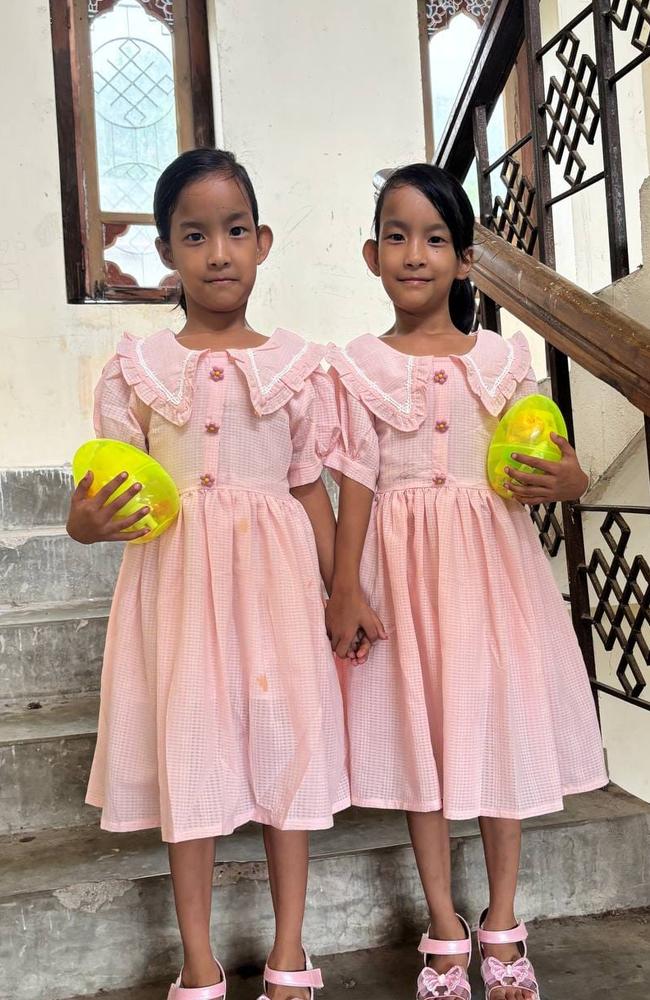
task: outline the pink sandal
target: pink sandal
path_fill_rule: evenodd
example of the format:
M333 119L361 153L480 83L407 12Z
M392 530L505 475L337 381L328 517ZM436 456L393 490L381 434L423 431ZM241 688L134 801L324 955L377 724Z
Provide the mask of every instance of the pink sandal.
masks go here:
M305 951L305 970L292 972L272 970L267 963L265 967L263 985L264 992L258 1000L269 1000L266 990L268 985L289 986L294 986L298 988L310 988L310 1000L314 1000L314 990L324 987L321 970L318 968L314 968L309 957Z
M417 987L417 1000L437 1000L447 998L451 1000L471 1000L471 988L468 978L468 971L458 964L445 973L438 973L427 964L428 955L468 955L468 966L471 959L471 931L463 916L457 915L467 932L466 938L459 940L441 940L431 939L428 934L423 935L418 949L425 957L424 967L418 978Z
M515 928L504 931L494 931L484 930L482 925L487 913L486 909L480 918L477 936L481 961L481 974L485 989L485 1000L489 1000L493 991L497 988L512 986L532 992L531 1000L540 1000L539 986L536 980L533 966L527 957L526 939L528 935L524 921L520 921ZM507 944L516 943L522 956L513 963L503 963L494 957L484 955L483 944Z
M182 987L182 970L178 977L177 981L170 986L167 1000L220 1000L226 997L227 986L225 973L221 963L217 961L222 978L220 983L205 987L191 988Z

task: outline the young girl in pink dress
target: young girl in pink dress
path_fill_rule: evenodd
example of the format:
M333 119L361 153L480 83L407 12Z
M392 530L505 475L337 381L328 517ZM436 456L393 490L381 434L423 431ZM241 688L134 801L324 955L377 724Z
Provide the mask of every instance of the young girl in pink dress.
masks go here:
M259 224L257 202L248 174L229 152L197 149L182 155L163 172L156 189L154 206L161 260L180 275L187 321L179 336L165 329L143 340L125 335L105 368L96 391L95 425L98 436L121 439L146 450L170 472L182 496L179 518L166 533L149 543L126 548L115 592L105 652L98 739L86 801L102 808L103 829L129 831L160 826L167 842L184 956L183 971L169 992L169 1000L209 1000L227 995L224 971L212 954L209 931L215 839L252 820L263 824L277 934L264 976L264 991L275 1000L312 997L322 978L302 952L301 934L308 870L308 830L332 826L333 814L349 805L341 694L325 626L321 582L331 584L335 524L330 502L321 479L322 456L331 443L332 386L320 364L325 350L281 329L266 338L250 329L245 314L258 269L271 248L272 231ZM141 537L137 522L143 511L125 520L119 510L136 489L106 505L120 478L89 498L90 473L73 495L68 531L83 543Z
M376 206L375 237L364 245L365 263L381 279L395 309L395 324L381 337L362 335L342 350L332 347L330 357L340 413L341 441L326 462L342 476L333 591L326 616L333 646L340 656L350 655L359 627L378 642L346 673L344 690L350 746L352 801L359 806L405 810L430 915L430 926L420 945L426 963L418 981L418 1000L445 997L469 1000L470 930L451 902L448 820L479 817L491 894L478 931L482 975L489 1000L530 1000L540 995L524 944L526 930L514 915L522 818L562 809L562 796L603 786L607 780L596 717L585 668L568 615L524 505L579 498L588 482L569 443L558 439L564 458L557 464L534 462L545 475L510 474L513 499L506 502L488 488L485 465L488 445L501 414L518 399L537 390L524 335L505 340L485 329L471 335L475 305L469 280L474 221L470 202L456 179L430 165L415 165L395 171L382 189Z

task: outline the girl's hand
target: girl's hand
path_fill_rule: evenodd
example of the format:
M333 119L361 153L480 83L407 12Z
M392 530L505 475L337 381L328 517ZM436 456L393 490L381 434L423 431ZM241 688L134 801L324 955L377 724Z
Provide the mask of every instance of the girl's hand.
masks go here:
M356 665L363 665L367 660L372 644L361 628L359 629L355 638L351 646L348 651L347 658Z
M136 483L109 504L107 500L127 477L127 473L122 473L110 481L94 497L89 497L88 492L93 480L93 475L90 470L79 483L72 496L66 530L73 539L83 544L90 544L103 541L128 541L148 534L149 528L131 531L127 530L150 511L150 507L144 507L128 517L119 519L113 519L132 497L142 489L141 483Z
M588 488L589 479L580 466L574 449L565 438L552 433L551 437L561 450L562 456L560 461L552 462L513 453L512 458L542 471L542 475L530 474L506 466L505 471L509 478L506 485L516 500L523 505L547 504L556 501L574 501L580 498Z
M382 622L368 605L360 589L349 591L335 588L326 608L326 625L333 651L343 660L353 648L358 631L361 629L371 644L378 640L387 638ZM367 658L367 649L364 643L360 648L364 650Z

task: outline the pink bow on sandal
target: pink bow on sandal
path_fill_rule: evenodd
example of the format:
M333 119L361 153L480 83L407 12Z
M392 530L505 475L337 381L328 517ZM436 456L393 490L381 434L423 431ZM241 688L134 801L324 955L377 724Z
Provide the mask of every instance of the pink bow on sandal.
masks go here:
M481 958L481 975L484 983L486 1000L490 1000L491 994L495 989L511 986L526 990L532 994L531 1000L540 1000L539 988L532 964L527 957L526 941L528 934L523 920L514 928L504 931L489 931L482 928L487 911L483 911L477 932L477 936ZM513 962L504 963L492 956L485 956L483 946L487 944L505 944L508 943L517 944L522 956Z
M425 957L425 964L418 978L417 989L417 1000L471 1000L471 990L466 969L459 965L455 965L445 973L439 973L428 965L428 956L457 955L468 955L468 965L471 958L471 932L469 926L463 918L457 915L466 931L466 938L459 940L441 940L429 938L428 933L423 935L418 949Z
M431 996L437 998L454 998L459 996L458 987L464 987L465 973L459 966L455 966L446 973L438 973L430 967L425 967L420 974L418 985L420 992L428 991Z

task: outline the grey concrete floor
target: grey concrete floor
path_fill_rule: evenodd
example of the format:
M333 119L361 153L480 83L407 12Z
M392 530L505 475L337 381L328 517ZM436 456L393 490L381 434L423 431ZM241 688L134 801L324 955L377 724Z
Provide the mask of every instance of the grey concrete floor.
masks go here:
M650 1000L650 911L636 911L595 918L563 919L530 926L530 957L534 961L544 1000ZM327 987L319 996L323 1000L410 1000L415 996L415 983L420 966L418 953L413 946L403 946L379 951L363 951L320 959ZM254 1000L260 993L259 970L251 969L229 975L228 1000ZM118 992L100 992L93 1000L166 1000L168 983ZM483 994L475 976L473 1000L482 1000Z

